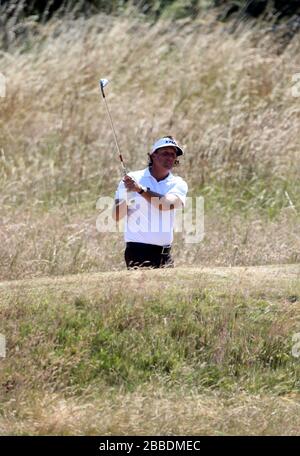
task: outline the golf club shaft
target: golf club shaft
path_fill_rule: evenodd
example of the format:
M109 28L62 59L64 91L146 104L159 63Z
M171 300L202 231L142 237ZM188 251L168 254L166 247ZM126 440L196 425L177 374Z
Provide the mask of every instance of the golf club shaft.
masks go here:
M105 103L106 110L109 118L111 127L113 134L115 142L121 163L124 177L126 174L127 176L127 171L120 149L112 118L108 106L105 95L104 88L108 83L108 79L101 79L100 82L100 86L103 99ZM128 206L132 206L135 202L135 193L131 191L132 192L127 192L127 196Z
M124 163L122 155L120 149L116 134L113 122L108 106L105 95L103 98L105 103L106 109L110 122L114 138L119 156L124 175L128 174L127 173L126 167ZM102 93L104 96L104 93L102 89Z

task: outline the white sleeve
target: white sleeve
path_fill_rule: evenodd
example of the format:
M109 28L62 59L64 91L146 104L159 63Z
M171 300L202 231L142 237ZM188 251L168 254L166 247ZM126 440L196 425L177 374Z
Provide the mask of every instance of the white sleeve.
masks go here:
M177 182L173 188L167 193L169 194L173 194L179 197L183 204L184 205L185 205L187 192L188 192L188 186L186 182L182 179L181 180Z

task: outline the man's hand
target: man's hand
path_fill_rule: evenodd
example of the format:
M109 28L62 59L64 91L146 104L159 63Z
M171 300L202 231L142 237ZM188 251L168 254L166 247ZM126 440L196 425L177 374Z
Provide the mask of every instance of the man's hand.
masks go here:
M124 184L126 188L128 191L132 191L137 192L141 190L141 186L131 177L129 175L125 175L123 179Z
M140 195L147 201L159 210L162 211L168 211L182 207L183 203L179 197L173 194L169 194L163 195L147 189L147 192L144 192ZM139 192L142 188L133 178L126 174L123 179L124 184L127 190L130 191Z

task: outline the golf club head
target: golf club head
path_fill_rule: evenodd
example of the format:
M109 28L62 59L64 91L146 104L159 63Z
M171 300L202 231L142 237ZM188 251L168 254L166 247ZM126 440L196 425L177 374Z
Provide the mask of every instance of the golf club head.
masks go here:
M104 88L104 87L110 82L106 79L100 79L99 83L102 94L102 95L105 99Z

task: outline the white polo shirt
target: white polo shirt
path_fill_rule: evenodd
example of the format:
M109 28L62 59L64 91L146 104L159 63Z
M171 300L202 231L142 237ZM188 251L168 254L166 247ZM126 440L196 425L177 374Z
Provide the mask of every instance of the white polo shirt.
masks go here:
M161 211L156 208L143 197L134 191L134 204L128 208L128 215L125 219L124 232L124 236L125 242L137 242L162 246L171 244L173 240L174 221L176 209ZM162 195L173 194L179 197L184 206L188 189L186 182L180 176L175 176L170 172L165 179L158 181L151 174L148 167L144 169L127 174L142 186L148 187L153 191ZM126 199L126 189L123 181L121 181L115 195L115 199L122 200Z

